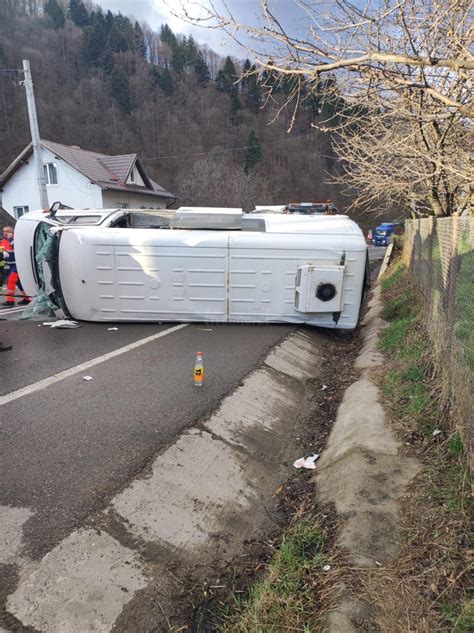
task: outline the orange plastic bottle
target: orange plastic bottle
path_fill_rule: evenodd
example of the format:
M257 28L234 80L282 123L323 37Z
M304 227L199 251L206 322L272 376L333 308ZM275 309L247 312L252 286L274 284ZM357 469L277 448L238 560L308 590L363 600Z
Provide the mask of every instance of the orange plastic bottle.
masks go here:
M203 352L197 352L196 357L194 368L194 382L195 386L201 387L203 384L204 377Z

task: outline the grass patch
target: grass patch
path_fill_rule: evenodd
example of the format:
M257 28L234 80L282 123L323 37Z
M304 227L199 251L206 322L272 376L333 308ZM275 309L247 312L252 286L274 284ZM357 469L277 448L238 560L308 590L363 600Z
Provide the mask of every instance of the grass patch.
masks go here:
M387 274L382 278L381 283L382 292L386 293L400 283L400 281L406 279L406 272L407 270L405 265L399 263L391 268L390 274Z
M383 351L388 351L392 350L397 353L404 347L408 334L412 328L414 319L411 317L406 317L406 318L394 321L382 332L381 339L381 347Z
M220 630L228 632L251 633L271 633L284 630L310 632L315 630L316 623L324 611L318 597L318 593L324 585L327 574L323 569L327 561L327 545L334 538L327 526L323 527L316 517L309 516L297 523L284 534L282 542L269 563L263 577L253 585L247 598L243 601L236 596L231 612L223 614L224 623Z
M415 362L421 358L426 348L423 338L411 336L419 315L419 308L417 304L416 297L408 277L407 270L404 265L398 264L383 278L381 284L385 301L382 315L389 323L388 327L381 332L380 345L383 351L392 353L401 358L406 357L411 359Z
M474 253L469 241L467 237L460 241L458 252L458 270L456 290L456 305L457 309L456 320L454 331L455 336L461 343L463 347L460 357L460 362L470 370L474 369L474 303L473 299L474 293Z
M465 613L458 614L452 607L450 603L442 604L442 611L446 621L452 626L451 631L454 633L471 633L474 629L474 608L471 604L471 612L466 611Z
M381 583L376 575L368 574L363 582L368 600L374 602L379 609L377 621L382 631L399 630L462 632L474 629L472 589L469 584L469 574L473 571L470 532L474 511L471 493L471 479L461 435L450 430L450 407L441 405L442 378L435 375L429 340L423 328L420 312L405 269L397 264L383 282L383 295L388 326L381 335L380 346L385 353L386 368L379 378L384 400L394 426L423 463L424 468L403 508L402 549ZM397 601L386 584L391 582L397 586L397 592L404 598ZM434 429L442 431L433 436Z

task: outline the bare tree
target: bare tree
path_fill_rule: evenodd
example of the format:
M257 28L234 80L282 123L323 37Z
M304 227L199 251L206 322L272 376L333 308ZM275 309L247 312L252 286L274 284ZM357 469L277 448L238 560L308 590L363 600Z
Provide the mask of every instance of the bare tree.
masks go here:
M219 158L197 160L182 178L179 193L181 204L191 204L195 206L242 207L244 211L252 210L255 204L272 204L277 196L277 194L264 179L256 175L246 175L242 169Z
M430 97L420 95L411 102L394 93L388 108L375 99L364 104L364 110L356 114L349 100L339 114L339 123L333 133L333 148L340 161L341 173L334 181L354 187L358 194L352 206L364 205L367 211L382 211L388 206L406 207L414 216L430 214L440 217L463 211L470 202L469 183L472 178L469 155L469 137L472 131L470 123L463 119L458 111L447 114L441 112Z
M346 0L310 2L294 0L294 9L305 19L306 29L283 24L274 12L270 0L261 0L261 20L253 24L242 24L224 2L225 11L218 11L211 0L205 11L201 4L199 19L189 14L189 3L182 3L182 16L198 24L224 30L246 50L266 72L292 81L292 88L284 105L291 105L294 113L290 128L304 99L316 96L322 102L337 101L336 114L324 124L315 124L335 135L335 150L342 164L339 180L359 193L353 206L384 209L387 205L400 204L418 212L444 216L463 209L467 204L472 172L469 166L468 143L472 130L472 74L474 59L471 53L473 28L471 2L466 0L367 0L363 5Z

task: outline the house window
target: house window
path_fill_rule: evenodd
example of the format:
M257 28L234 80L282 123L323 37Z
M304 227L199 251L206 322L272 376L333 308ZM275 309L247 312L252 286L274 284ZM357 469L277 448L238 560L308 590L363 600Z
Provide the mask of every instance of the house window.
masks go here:
M52 162L43 165L44 171L44 177L47 184L54 185L58 184L57 175L57 168L56 163Z
M27 206L16 206L14 207L13 208L15 218L18 219L23 215L29 211L29 207Z

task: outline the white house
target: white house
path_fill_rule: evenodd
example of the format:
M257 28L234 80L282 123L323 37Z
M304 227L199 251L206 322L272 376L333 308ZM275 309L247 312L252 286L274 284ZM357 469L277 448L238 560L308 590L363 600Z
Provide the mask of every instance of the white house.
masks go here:
M48 202L48 207L56 201L73 208L167 208L176 201L176 197L148 177L137 155L133 154L111 156L82 149L77 146L68 146L41 139L41 148ZM0 177L1 206L17 219L26 212L41 208L39 189L37 182L31 143L11 164Z

